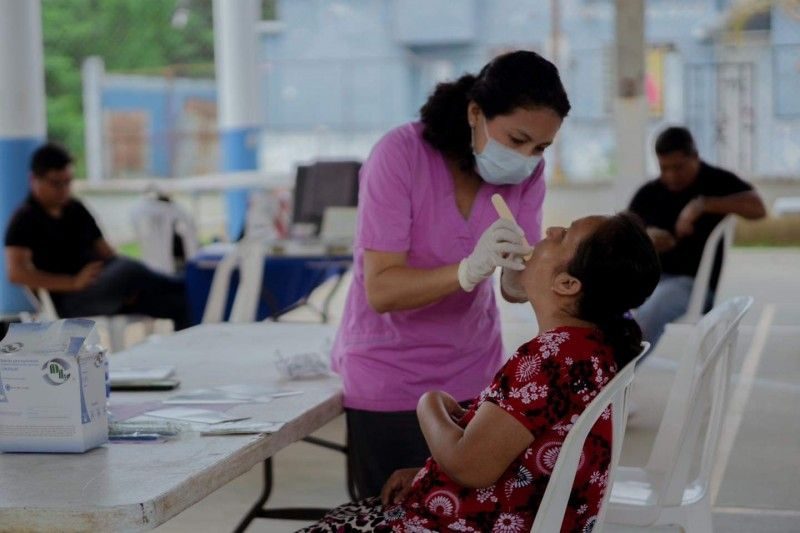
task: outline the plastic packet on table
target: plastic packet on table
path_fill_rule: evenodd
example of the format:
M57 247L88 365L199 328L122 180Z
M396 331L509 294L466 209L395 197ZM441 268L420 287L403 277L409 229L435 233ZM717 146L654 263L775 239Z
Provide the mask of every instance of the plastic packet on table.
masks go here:
M277 359L275 363L278 370L282 377L290 380L307 379L330 376L328 364L321 353L315 352L305 352L296 354L286 357L282 355L280 351L276 351L276 355Z
M139 419L127 421L115 421L109 422L109 435L123 435L142 432L158 434L162 436L173 436L193 430L191 424L176 421L158 420L146 420Z

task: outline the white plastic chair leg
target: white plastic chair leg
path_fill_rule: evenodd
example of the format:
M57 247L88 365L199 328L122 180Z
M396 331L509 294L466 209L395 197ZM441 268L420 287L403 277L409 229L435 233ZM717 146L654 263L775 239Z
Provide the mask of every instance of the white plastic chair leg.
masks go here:
M152 318L143 321L143 326L145 337L145 339L156 333L157 320Z
M683 526L685 533L712 533L713 529L712 512L707 499L704 500L688 507L685 514L685 522Z
M109 327L110 347L112 352L118 352L124 350L125 346L125 336L128 324L127 318L124 316L114 316L109 321Z

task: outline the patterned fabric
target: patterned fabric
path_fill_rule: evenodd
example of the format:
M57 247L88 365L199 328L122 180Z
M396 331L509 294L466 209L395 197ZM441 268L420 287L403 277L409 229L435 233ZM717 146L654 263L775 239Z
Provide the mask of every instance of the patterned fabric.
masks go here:
M508 468L492 486L479 489L464 488L449 478L431 457L414 479L410 493L401 504L384 510L379 503L365 510L363 501L355 517L366 523L375 520L375 531L407 532L450 531L511 533L529 532L567 432L584 409L616 372L612 349L603 343L601 333L591 328L561 327L542 334L522 346L497 374L492 382L473 403L458 425L466 427L484 402L494 403L510 414L531 432L535 440ZM586 441L562 527L563 532L590 532L593 528L607 483L611 449L611 412L609 408L596 423ZM323 522L329 529L311 529L307 531L362 531L358 529L335 529L345 510L341 506Z
M391 521L396 517L384 510L379 498L375 497L355 502L351 502L340 506L327 514L325 518L318 523L298 531L297 533L337 533L366 532L387 533L392 531Z

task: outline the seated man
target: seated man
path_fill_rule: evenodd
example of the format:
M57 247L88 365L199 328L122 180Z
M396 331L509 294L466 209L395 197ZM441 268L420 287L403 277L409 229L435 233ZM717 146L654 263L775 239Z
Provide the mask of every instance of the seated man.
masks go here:
M669 127L658 136L655 148L661 172L660 177L643 185L632 199L629 209L642 219L660 257L662 265L661 281L652 296L634 314L643 331L645 339L654 345L663 333L666 324L679 318L686 313L694 281L702 256L706 241L716 225L728 214L733 213L748 219L760 219L767 213L761 199L752 186L730 172L707 164L700 159L691 133L685 128ZM710 303L716 288L723 258L720 250L717 254L710 282Z
M31 161L30 194L23 205L16 211L9 223L5 239L5 252L9 279L12 283L50 291L58 313L63 317L123 314L143 314L154 317L173 319L176 330L188 327L188 313L184 286L181 280L154 272L139 262L118 256L103 236L94 219L80 201L71 197L70 186L73 177L72 158L66 150L56 144L45 144L34 153Z

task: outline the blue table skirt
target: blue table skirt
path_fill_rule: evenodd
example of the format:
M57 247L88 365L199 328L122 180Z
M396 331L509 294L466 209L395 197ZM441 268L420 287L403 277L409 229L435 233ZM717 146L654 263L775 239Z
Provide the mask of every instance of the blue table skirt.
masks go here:
M278 316L305 298L318 286L330 277L343 274L349 267L352 261L351 256L314 256L310 257L270 256L265 259L264 280L258 306L257 319L262 320L272 316ZM216 266L221 259L222 255L202 254L187 262L185 276L192 323L197 325L201 322ZM233 273L224 315L226 320L230 313L239 279L238 270Z

